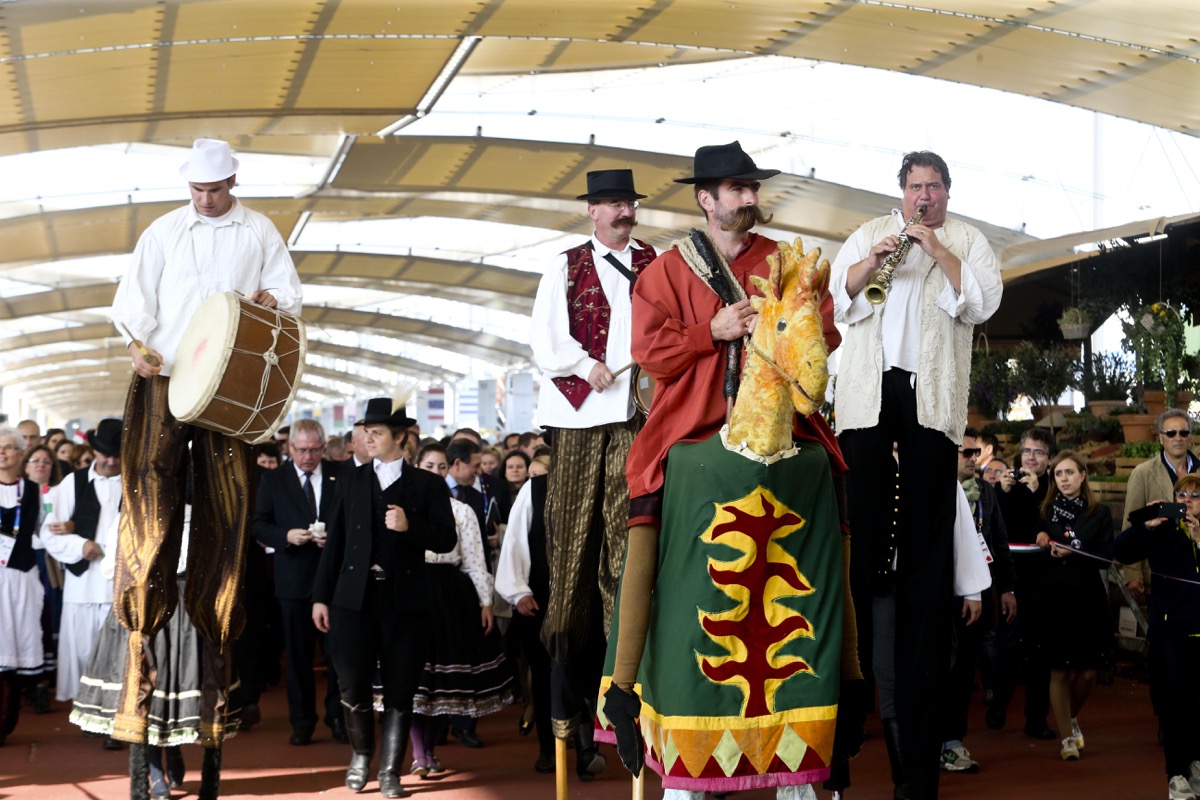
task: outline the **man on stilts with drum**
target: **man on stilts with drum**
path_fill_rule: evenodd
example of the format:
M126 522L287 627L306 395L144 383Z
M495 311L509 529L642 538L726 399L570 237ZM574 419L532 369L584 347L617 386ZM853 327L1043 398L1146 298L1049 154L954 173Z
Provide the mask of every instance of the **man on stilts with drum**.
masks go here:
M577 772L587 781L605 767L591 739L591 707L599 684L604 648L625 553L629 495L624 475L626 456L643 419L635 410L631 389L630 351L632 290L638 274L656 257L655 249L632 237L639 199L631 169L589 171L584 199L596 229L588 241L557 256L541 280L534 305L532 346L535 364L554 385L544 385L539 396L538 423L553 430L554 462L549 479L546 514L550 530L550 598L542 633L555 672L552 716L556 738L566 739L579 729L584 740L578 753Z
M252 446L238 439L178 421L168 408L168 385L183 333L203 300L219 292L237 292L265 307L299 314L302 296L299 278L282 237L267 217L246 208L231 194L239 164L227 142L199 138L179 172L189 186L192 202L154 221L141 237L112 305L112 320L123 328L136 373L126 401L122 462L123 505L114 604L117 619L130 631L128 666L112 737L137 744L145 743L147 703L156 672L152 651L143 646L164 624L179 600L175 577L184 512L186 479L190 466L194 481L191 535L184 603L206 644L201 667L213 678L205 683L200 739L206 750L201 798L218 796L219 746L226 733L231 646L244 622L239 600L244 550L254 507ZM136 779L136 755L130 755Z

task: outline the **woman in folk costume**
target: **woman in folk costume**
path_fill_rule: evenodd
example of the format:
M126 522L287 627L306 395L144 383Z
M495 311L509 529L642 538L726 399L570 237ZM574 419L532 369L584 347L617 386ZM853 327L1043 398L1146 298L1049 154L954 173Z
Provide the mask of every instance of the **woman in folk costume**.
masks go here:
M42 548L38 532L42 513L41 496L38 485L23 476L21 466L24 438L15 428L0 425L0 746L13 732L18 722L24 685L42 673L44 657L42 623L44 592L38 575L35 551Z

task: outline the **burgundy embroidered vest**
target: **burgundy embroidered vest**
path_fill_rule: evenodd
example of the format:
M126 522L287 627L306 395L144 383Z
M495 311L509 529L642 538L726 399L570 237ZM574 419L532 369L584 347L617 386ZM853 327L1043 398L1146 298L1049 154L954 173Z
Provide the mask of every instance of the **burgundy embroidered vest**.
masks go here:
M579 246L565 251L567 262L567 302L570 319L570 334L594 360L604 362L611 316L611 309L602 287L594 262L594 252L590 240ZM589 383L578 375L551 379L575 409L579 409L591 391ZM656 250L634 238L641 249L632 249L631 271L638 276L656 257ZM632 295L632 280L628 288Z

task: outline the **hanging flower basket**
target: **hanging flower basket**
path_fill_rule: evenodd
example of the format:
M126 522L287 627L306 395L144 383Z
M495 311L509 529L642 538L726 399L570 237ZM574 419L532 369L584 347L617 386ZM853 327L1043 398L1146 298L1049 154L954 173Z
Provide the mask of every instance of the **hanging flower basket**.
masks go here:
M1085 339L1090 333L1091 325L1090 316L1083 310L1077 307L1069 307L1064 310L1058 321L1064 339L1071 340Z

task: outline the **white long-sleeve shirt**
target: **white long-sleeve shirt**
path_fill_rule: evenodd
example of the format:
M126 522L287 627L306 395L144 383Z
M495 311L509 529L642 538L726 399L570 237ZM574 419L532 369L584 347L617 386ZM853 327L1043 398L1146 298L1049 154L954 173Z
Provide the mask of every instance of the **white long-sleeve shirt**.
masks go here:
M162 376L170 375L183 334L203 301L214 294L234 290L248 297L261 289L271 292L283 312L300 313L303 290L287 247L275 226L263 215L247 209L235 197L232 209L217 221L202 218L191 203L156 219L141 236L113 302L110 318L126 327L132 335L163 356Z
M528 582L531 562L527 537L533 521L532 481L526 481L518 493L510 509L508 522L496 567L495 588L498 594L515 607L521 598L533 594Z
M117 541L117 520L121 497L121 481L119 475L109 478L98 475L93 467L87 472L87 479L93 483L100 506L100 513L95 534L95 541L104 553L103 559L93 561L86 572L79 577L67 571L64 576L63 603L112 603L113 587L112 571L103 569L102 562L115 558ZM52 508L45 515L40 534L46 553L64 564L73 564L83 560L83 551L87 538L75 533L54 533L49 530L49 524L71 520L75 510L75 485L76 473L71 473L46 496Z
M597 362L570 333L570 313L567 301L567 256L563 253L555 257L539 283L531 318L531 346L535 363L546 378L576 376L586 381ZM538 402L538 424L542 426L579 429L629 420L635 411L630 386L631 370L618 375L612 385L601 393L591 392L577 411L549 379L540 388ZM634 250L642 248L631 239L624 251L610 250L593 235L591 239L595 268L611 313L604 363L614 372L631 362L632 312L630 281L608 262L605 256L611 252L626 268L631 268Z

